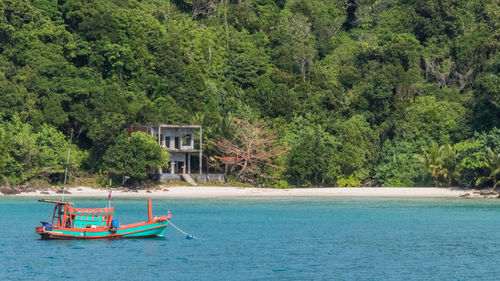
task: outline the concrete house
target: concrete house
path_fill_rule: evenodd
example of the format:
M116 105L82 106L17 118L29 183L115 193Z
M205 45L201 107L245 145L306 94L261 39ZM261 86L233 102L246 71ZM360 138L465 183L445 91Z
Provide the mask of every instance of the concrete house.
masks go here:
M202 172L203 168L202 161L202 125L179 125L159 124L157 125L140 125L130 126L127 130L129 134L135 131L141 131L153 136L157 140L159 145L170 153L169 166L160 168L156 171L152 171L160 182L177 181L182 179L193 185L197 185L193 178L198 182L210 182L214 181L225 182L226 178L224 174L206 174Z
M128 131L130 133L136 131L142 131L156 138L159 145L170 153L170 157L169 166L160 168L156 173L159 177L160 181L179 180L182 174L188 175L194 173L202 174L202 125L175 125L159 124L157 125L139 125L131 126ZM198 134L198 143L195 144L195 134Z

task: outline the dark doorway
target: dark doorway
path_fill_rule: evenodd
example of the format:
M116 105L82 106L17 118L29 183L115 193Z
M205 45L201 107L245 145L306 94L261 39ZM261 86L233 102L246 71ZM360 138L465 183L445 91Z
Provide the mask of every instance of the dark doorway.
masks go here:
M176 165L177 167L176 166L177 172L175 172L179 174L183 173L184 166L184 164L185 166L184 161L177 161Z
M199 173L199 156L196 154L191 154L193 155L189 155L190 160L191 173Z

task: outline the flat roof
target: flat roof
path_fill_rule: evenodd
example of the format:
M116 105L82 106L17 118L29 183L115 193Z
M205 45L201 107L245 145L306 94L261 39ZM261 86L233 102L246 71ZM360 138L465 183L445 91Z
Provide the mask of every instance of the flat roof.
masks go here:
M131 127L156 127L173 128L200 128L203 126L199 125L180 125L162 124L146 124L142 125L131 125Z

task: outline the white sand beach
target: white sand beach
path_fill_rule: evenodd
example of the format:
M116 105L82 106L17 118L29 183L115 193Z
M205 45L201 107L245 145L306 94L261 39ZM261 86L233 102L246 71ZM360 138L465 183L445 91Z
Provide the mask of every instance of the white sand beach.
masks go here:
M161 186L157 189L133 191L113 190L112 197L117 198L145 197L156 198L229 198L246 197L250 198L259 197L397 197L418 198L423 197L432 198L455 197L466 196L477 197L476 192L472 190L467 190L444 188L431 188L427 187L417 188L391 188L387 187L369 188L301 188L281 189L234 187L206 186ZM66 197L107 197L109 190L105 189L98 189L86 187L75 187L67 189L71 194L65 194ZM36 191L18 194L13 196L22 197L48 197L58 196L62 195L53 191Z

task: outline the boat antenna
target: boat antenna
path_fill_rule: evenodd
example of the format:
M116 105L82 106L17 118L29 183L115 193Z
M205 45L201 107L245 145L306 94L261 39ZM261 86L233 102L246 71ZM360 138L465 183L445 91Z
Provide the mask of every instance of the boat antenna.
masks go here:
M68 148L67 161L65 170L64 181L62 193L62 200L60 201L64 201L64 198L65 186L67 182L67 178L68 170L70 155L70 150L72 142L72 138L74 129L72 128L71 127L71 132L70 143Z
M111 208L111 203L112 191L110 186L108 197L108 208Z

